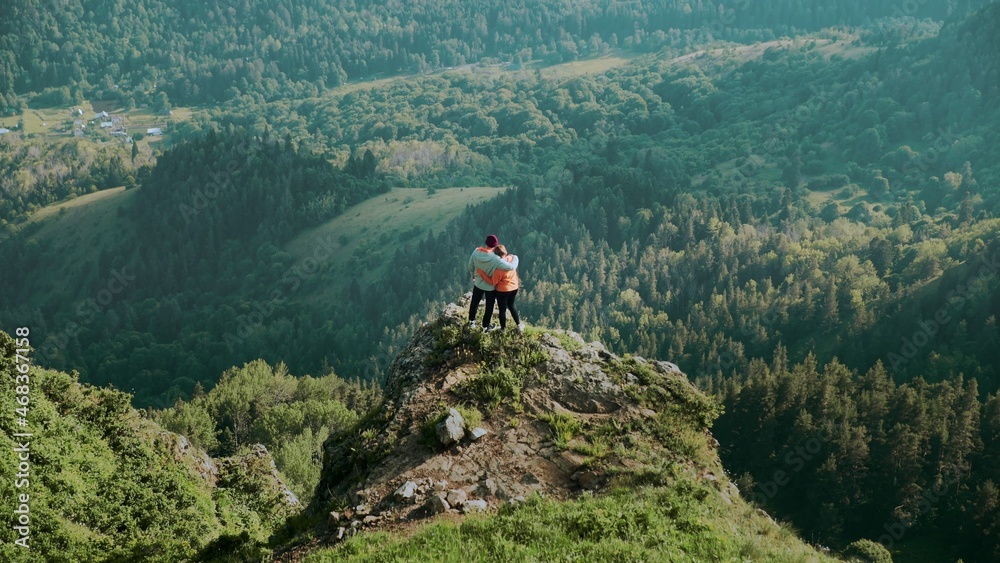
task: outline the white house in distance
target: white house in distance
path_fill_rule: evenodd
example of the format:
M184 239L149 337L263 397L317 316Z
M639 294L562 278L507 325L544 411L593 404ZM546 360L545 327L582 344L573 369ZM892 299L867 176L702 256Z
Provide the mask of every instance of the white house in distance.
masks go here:
M153 127L155 128L149 128L146 130L146 134L150 136L162 136L163 134L162 129L158 127Z
M3 135L11 132L9 129L5 128L0 128L0 135Z
M108 119L109 115L106 111L103 111L96 114L95 115L93 119L95 120L100 119Z
M105 121L100 123L100 127L103 129L104 128L108 128L112 127L113 123L110 121Z

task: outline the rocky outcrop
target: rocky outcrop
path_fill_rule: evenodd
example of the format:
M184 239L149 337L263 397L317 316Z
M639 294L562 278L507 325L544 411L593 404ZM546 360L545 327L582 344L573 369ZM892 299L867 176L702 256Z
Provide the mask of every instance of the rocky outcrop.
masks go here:
M467 328L465 303L448 305L438 319L421 327L389 368L384 406L354 432L332 437L326 442L323 473L311 509L331 513L331 536L348 535L354 530L394 522L417 520L446 512L479 512L535 494L567 500L584 491L602 491L608 484L633 478L653 479L668 466L679 468L697 478L714 479L720 492L730 487L718 461L706 426L713 416L711 402L696 390L674 364L614 355L598 342L586 342L575 332L535 331L486 334ZM698 462L676 448L677 440L688 440L687 450L703 448L710 463ZM474 409L483 421L470 428L459 409ZM683 439L670 435L684 431Z

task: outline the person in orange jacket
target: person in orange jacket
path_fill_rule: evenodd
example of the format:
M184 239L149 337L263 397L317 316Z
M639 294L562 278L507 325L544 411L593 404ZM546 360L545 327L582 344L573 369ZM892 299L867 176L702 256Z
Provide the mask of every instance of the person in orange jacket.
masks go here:
M495 287L496 293L496 301L499 308L500 326L501 330L506 329L506 311L509 310L512 318L517 325L519 331L523 332L524 326L515 307L515 300L520 283L516 268L511 270L505 270L497 268L491 277L483 270L477 270L478 275L489 284ZM518 261L518 256L508 253L504 245L498 243L493 252L507 262L516 265Z
M486 237L485 246L476 248L469 260L469 270L474 284L469 312L469 319L470 327L477 328L476 317L478 307L483 298L486 297L486 307L484 313L483 329L489 330L492 318L496 294L495 286L486 281L498 270L513 270L517 268L518 262L515 256L513 261L506 261L494 252L498 242L497 236L492 234ZM484 280L477 275L477 271L482 271L488 275Z

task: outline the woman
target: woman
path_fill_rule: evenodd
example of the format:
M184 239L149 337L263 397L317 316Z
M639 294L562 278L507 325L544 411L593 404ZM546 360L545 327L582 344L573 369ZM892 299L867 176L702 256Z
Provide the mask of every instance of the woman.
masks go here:
M491 322L496 294L495 287L488 282L498 270L513 270L517 268L518 262L516 257L511 261L506 261L494 252L498 243L498 238L492 234L486 237L485 247L477 247L470 257L469 262L469 270L474 284L469 311L469 326L474 329L476 325L476 316L478 307L484 296L486 297L486 307L484 316L483 327L488 328ZM481 278L476 273L487 274Z
M501 330L506 329L506 311L509 310L512 318L517 325L519 331L523 332L524 326L515 307L515 300L519 287L519 280L516 269L508 270L497 269L491 278L482 270L478 270L479 276L488 283L496 288L496 302L499 307L500 326ZM516 265L518 261L518 256L508 253L504 245L498 244L494 249L494 253L505 261Z

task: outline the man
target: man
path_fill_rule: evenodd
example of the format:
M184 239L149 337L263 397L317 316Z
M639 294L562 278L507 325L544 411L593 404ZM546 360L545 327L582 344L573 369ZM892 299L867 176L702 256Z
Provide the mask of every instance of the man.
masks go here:
M470 306L469 315L470 326L474 328L477 326L476 319L477 310L482 298L487 297L483 325L488 331L491 321L496 298L495 287L478 275L476 270L481 270L491 278L496 270L513 270L517 268L518 260L516 256L509 263L493 252L499 241L495 235L491 234L486 237L485 246L476 248L469 259L469 268L474 284Z

